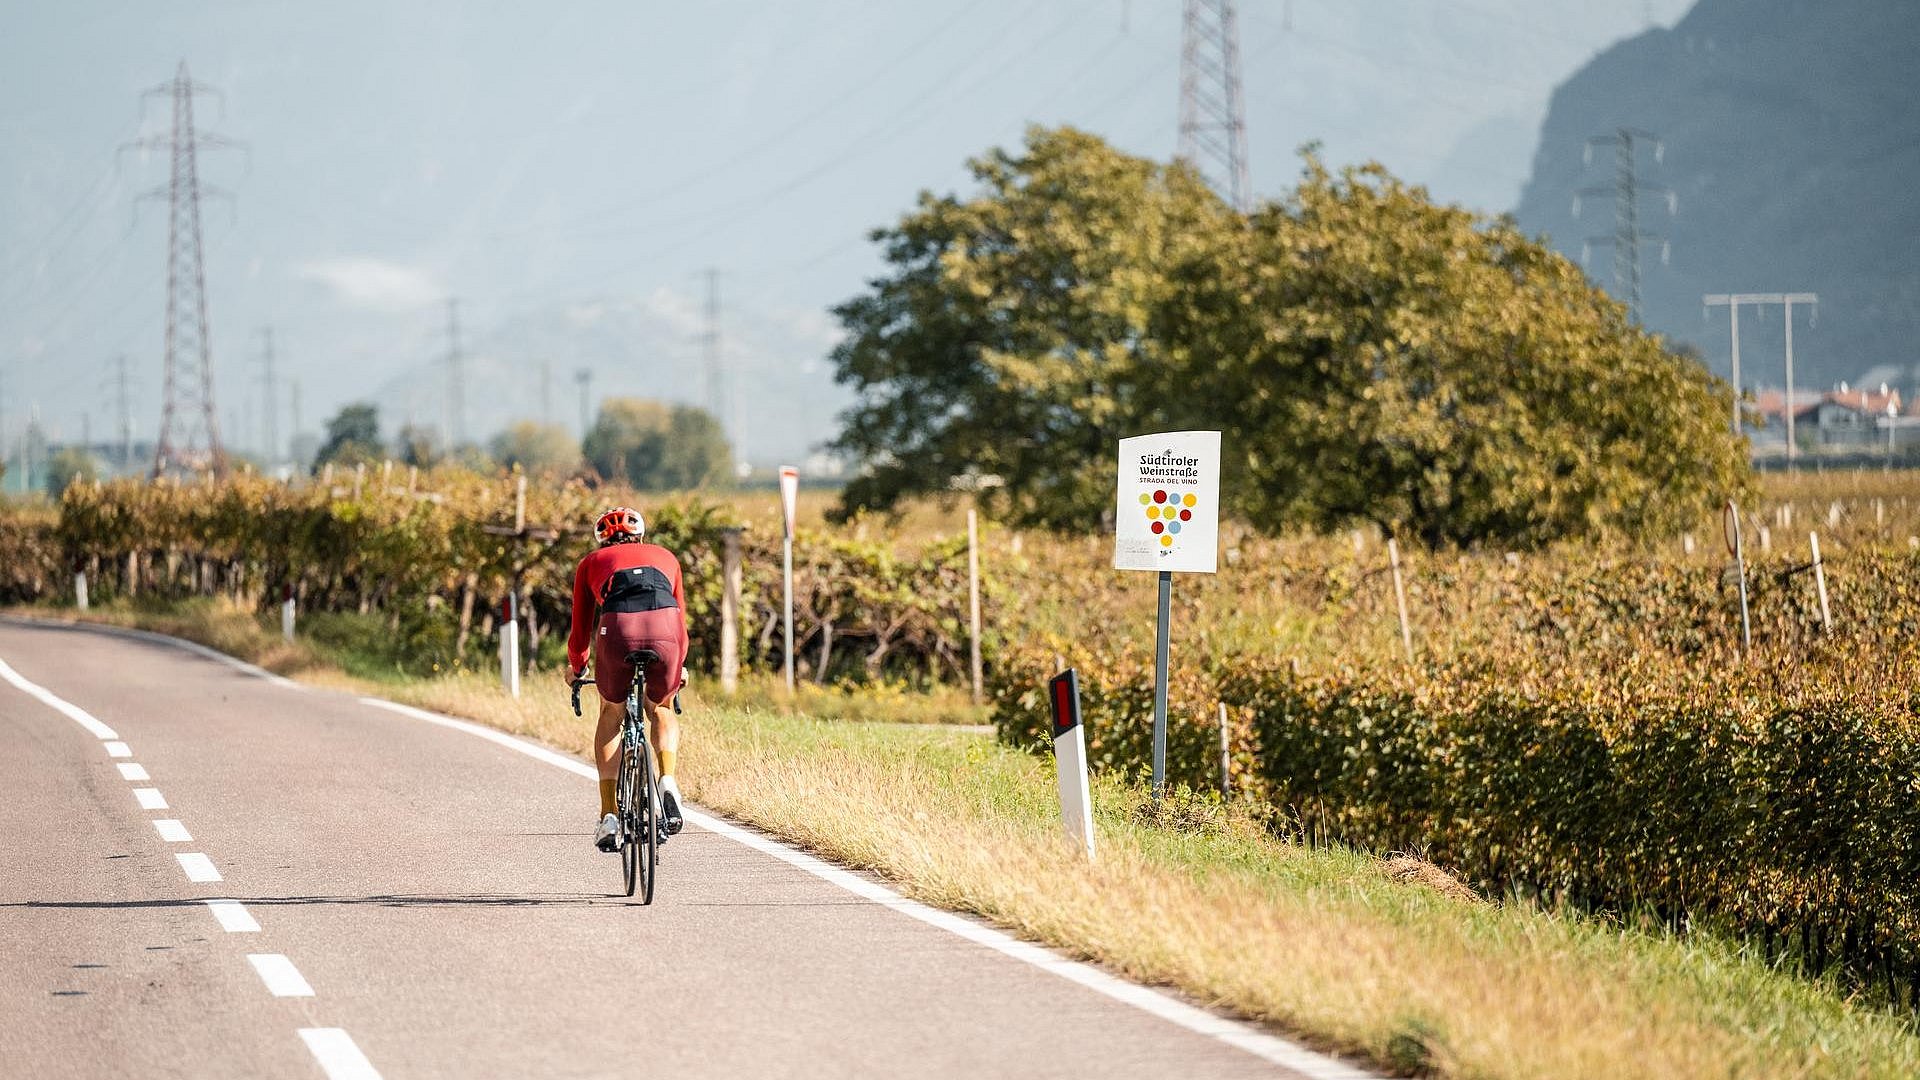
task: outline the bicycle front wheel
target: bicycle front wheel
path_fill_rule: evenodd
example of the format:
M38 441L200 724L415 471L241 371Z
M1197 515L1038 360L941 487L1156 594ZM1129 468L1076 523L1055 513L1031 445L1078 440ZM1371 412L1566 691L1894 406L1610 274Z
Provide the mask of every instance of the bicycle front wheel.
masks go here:
M638 878L638 845L633 810L642 796L639 792L640 787L638 754L631 748L623 750L619 786L619 801L623 833L621 851L624 892L629 898L635 895Z

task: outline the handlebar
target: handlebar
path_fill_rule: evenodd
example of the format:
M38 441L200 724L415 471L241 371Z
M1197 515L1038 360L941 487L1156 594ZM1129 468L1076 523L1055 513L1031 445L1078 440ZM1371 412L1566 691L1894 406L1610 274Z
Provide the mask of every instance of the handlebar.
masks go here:
M588 677L571 680L571 702L574 713L578 717L583 715L580 703L580 691L583 686L595 684L596 679ZM672 707L675 714L682 714L682 710L680 693L676 692L672 699Z

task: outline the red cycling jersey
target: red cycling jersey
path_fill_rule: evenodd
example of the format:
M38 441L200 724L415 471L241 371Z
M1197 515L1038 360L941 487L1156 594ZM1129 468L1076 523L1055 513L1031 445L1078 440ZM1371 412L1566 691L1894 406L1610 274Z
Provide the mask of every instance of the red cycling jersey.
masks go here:
M651 543L629 542L611 544L594 551L581 560L576 570L573 592L572 624L567 647L567 660L570 672L580 672L586 666L590 644L593 640L600 600L610 578L619 570L650 566L660 570L669 580L679 617L680 656L685 657L689 641L686 625L682 573L677 558L667 549Z

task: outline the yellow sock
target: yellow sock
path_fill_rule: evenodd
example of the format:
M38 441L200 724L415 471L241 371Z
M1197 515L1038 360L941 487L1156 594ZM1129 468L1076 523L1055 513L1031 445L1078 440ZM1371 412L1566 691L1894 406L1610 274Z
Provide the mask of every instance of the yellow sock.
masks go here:
M677 751L662 749L658 751L661 778L673 777Z
M616 779L600 779L599 787L602 815L617 812Z

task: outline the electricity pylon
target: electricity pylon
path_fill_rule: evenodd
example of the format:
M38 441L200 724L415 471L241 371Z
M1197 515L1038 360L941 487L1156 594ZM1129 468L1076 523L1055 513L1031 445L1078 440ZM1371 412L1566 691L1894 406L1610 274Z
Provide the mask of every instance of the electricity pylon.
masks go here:
M1237 22L1233 0L1185 0L1182 39L1178 158L1191 164L1236 210L1245 211L1251 193L1245 145L1246 137Z
M218 134L196 130L193 113L194 97L219 91L191 79L183 60L173 80L147 91L145 96L168 96L172 105L172 125L169 137L149 136L128 146L168 151L171 167L169 183L146 197L166 197L169 204L168 282L165 336L163 410L157 435L153 477L175 472L209 471L222 476L228 469L215 410L212 357L207 305L200 208L203 195L225 194L199 182L196 160L199 150L241 145Z
M1615 227L1613 235L1592 237L1583 242L1581 262L1585 265L1591 245L1603 244L1612 246L1616 290L1626 299L1633 322L1641 322L1641 290L1640 247L1643 241L1658 240L1661 244L1661 263L1669 262L1670 244L1664 235L1642 232L1639 223L1639 201L1644 194L1662 195L1670 217L1677 211L1677 194L1665 187L1639 180L1636 143L1652 143L1654 162L1663 162L1664 146L1656 135L1642 130L1622 127L1611 133L1589 138L1582 159L1590 165L1595 147L1613 147L1616 173L1612 184L1581 189L1574 199L1573 214L1578 219L1585 196L1613 196Z

